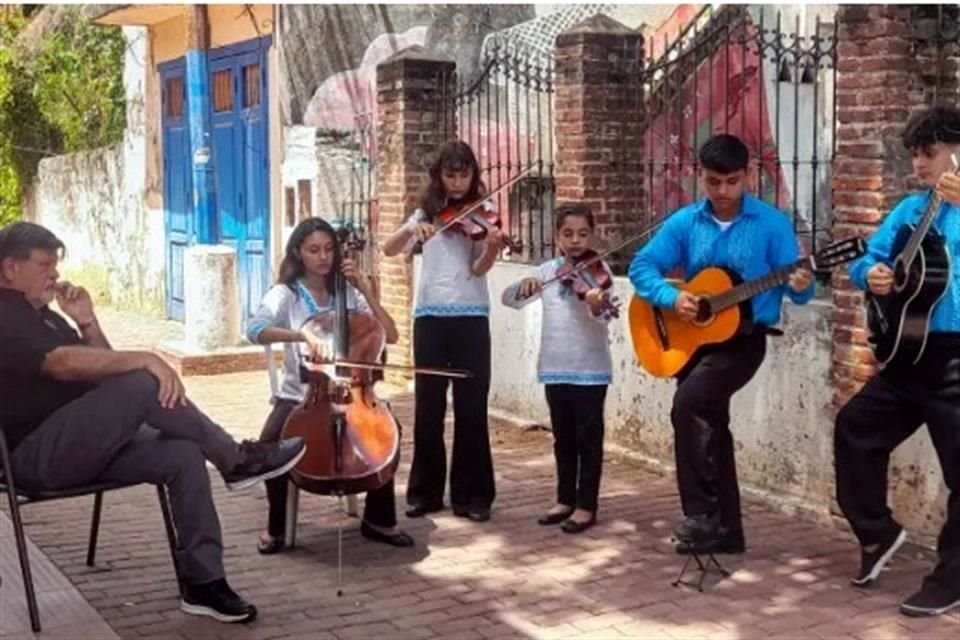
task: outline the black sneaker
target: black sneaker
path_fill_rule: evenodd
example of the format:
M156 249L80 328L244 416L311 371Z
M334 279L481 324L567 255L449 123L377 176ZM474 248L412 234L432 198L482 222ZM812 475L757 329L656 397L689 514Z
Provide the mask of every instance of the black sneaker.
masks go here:
M719 527L716 539L705 542L691 542L679 541L675 546L676 553L683 555L709 553L734 554L741 554L745 552L745 539L742 529L733 530L723 527Z
M719 514L710 515L700 514L685 517L674 530L674 535L679 542L696 543L714 542L718 536L719 526Z
M221 622L236 623L242 623L252 621L257 616L257 610L255 606L247 602L230 588L225 579L222 579L199 585L185 585L180 607L183 612L193 615L198 615L211 617Z
M933 616L940 615L960 606L960 590L950 590L936 582L925 580L921 589L902 603L900 607L901 613L910 617Z
M859 574L850 581L856 586L866 586L877 578L884 567L898 549L906 541L906 532L902 527L898 527L888 535L886 539L874 548L868 551L861 546L861 566Z
M306 449L302 438L296 437L283 440L278 443L268 442L245 441L240 444L241 460L230 472L223 474L228 490L241 490L251 487L259 482L282 475L290 470L302 458Z

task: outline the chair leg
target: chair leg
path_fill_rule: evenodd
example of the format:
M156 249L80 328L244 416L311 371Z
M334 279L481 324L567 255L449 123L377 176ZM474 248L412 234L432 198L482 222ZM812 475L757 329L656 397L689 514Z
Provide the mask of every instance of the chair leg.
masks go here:
M291 481L288 481L288 490L286 507L285 538L285 545L289 548L294 548L296 541L296 531L298 515L299 487Z
M167 538L174 570L178 585L178 591L182 596L184 586L180 575L176 552L178 547L177 536L176 530L170 509L168 496L165 485L157 485L158 497L166 531Z
M99 528L101 516L103 497L103 492L100 491L95 494L93 511L86 563L88 567L94 567Z
M41 632L41 627L35 590L28 555L25 535L23 529L10 458L5 436L0 431L0 458L2 462L9 502L11 519L22 573L32 631L36 633Z

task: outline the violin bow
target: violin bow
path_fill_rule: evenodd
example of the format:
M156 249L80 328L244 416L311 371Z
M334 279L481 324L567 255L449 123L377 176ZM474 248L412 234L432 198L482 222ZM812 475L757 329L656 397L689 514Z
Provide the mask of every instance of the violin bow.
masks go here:
M451 220L437 229L435 235L439 235L440 232L445 231L462 220L466 217L480 208L485 202L489 198L518 182L524 176L536 167L532 166L518 174L489 193L484 195L475 203L467 207Z
M407 371L419 374L439 376L454 378L470 378L474 376L470 370L438 367L423 367L393 364L365 362L341 359L316 363L308 360L306 365L308 369L321 369L327 367L333 367L354 368L372 370L382 370L386 369Z

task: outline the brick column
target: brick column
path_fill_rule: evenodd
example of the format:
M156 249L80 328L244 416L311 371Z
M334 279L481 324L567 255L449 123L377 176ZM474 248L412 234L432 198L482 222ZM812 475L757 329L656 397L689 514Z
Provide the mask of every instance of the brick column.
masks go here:
M379 245L400 226L417 205L417 196L427 183L429 162L444 140L441 124L453 121L453 111L443 99L444 78L452 78L456 63L434 58L421 47L413 46L396 54L377 66L378 122L378 184L379 220L376 232ZM378 273L382 302L397 324L400 335L399 344L390 346L388 353L389 363L412 364L412 324L413 280L412 259L404 255L388 258L380 255ZM411 376L389 372L386 379L393 382L403 382Z
M575 200L589 204L595 213L599 236L612 246L649 219L647 214L641 216L643 175L641 152L643 39L641 35L607 16L598 13L557 36L555 48L555 127L556 149L555 182L558 203ZM621 266L629 260L629 251L613 257L612 262Z
M833 169L833 234L836 239L872 233L892 206L904 195L912 171L909 157L900 142L904 124L912 112L925 106L923 72L913 49L910 6L876 5L841 6L838 12L838 52L836 86L837 149ZM876 370L876 363L866 342L864 296L850 284L846 269L837 269L833 277L833 359L834 404L838 409Z

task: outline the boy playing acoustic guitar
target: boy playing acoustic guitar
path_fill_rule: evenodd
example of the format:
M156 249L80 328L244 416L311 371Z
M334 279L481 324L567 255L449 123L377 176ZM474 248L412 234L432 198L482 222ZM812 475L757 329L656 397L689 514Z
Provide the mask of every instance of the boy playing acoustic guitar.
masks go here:
M857 287L881 297L909 294L908 282L898 287L892 265L907 252L895 251L898 232L904 225L917 225L929 205L934 218L926 236L940 246L944 289L932 297L923 290L913 294L913 303L934 303L923 313L926 323L921 329L923 345L919 359L892 360L838 412L835 429L835 465L838 503L861 545L861 571L851 580L857 587L871 584L907 537L904 529L893 517L887 501L887 476L891 452L926 423L948 489L947 514L937 544L939 560L933 572L924 578L921 588L901 604L901 613L911 616L939 615L960 606L960 274L955 257L960 254L960 180L952 158L960 154L960 108L943 106L917 112L907 124L901 141L912 156L913 170L926 189L906 196L893 209L867 244L869 253L850 267L850 279ZM936 256L932 253L917 258L919 270L931 275ZM917 331L917 324L900 330L901 338ZM934 194L940 198L939 206L932 198Z
M752 328L723 343L702 347L678 374L671 418L674 429L678 484L684 518L675 530L678 553L742 553L745 549L729 411L730 397L752 379L765 357L767 331L779 322L783 293L797 304L806 304L814 294L812 272L799 268L790 275L789 283L756 296L750 302L753 319ZM687 321L695 320L699 310L697 295L678 289L664 275L680 268L688 279L707 267L724 267L738 273L744 280L758 278L798 260L798 244L789 219L781 212L744 191L750 152L737 136L722 134L711 137L699 150L701 186L706 197L671 214L656 235L635 256L628 273L639 297L660 308L673 310Z

